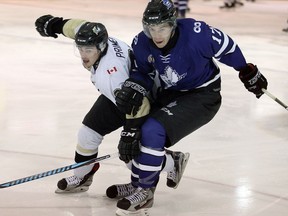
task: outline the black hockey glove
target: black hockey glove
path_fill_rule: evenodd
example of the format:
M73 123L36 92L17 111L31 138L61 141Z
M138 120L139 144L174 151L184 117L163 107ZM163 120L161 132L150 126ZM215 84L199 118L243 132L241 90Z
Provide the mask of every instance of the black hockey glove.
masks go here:
M40 35L44 37L52 37L56 38L59 36L56 34L60 34L62 33L62 29L65 22L63 22L63 18L61 17L55 17L51 15L46 15L39 17L35 22L35 26Z
M142 104L143 98L145 96L147 92L145 88L137 81L130 78L124 82L124 83L121 89L116 94L116 98L115 98L118 109L122 112L126 114L135 116L137 113Z
M124 161L126 163L138 156L140 152L140 147L141 133L140 129L135 128L129 129L125 129L124 127L124 129L121 133L121 137L118 146L119 156L120 160Z
M267 89L267 85L268 85L266 78L261 74L256 65L254 65L250 63L248 63L246 67L242 68L239 73L239 77L242 82L243 82L247 90L255 94L257 98L260 98L261 97L263 93L262 88Z

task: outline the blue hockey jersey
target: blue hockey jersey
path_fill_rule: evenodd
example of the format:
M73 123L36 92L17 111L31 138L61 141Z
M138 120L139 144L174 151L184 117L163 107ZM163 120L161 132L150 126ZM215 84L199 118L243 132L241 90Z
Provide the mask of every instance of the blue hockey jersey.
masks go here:
M158 79L162 88L180 91L190 90L206 86L220 78L220 73L216 64L215 59L239 71L242 67L246 66L246 61L238 45L226 34L220 30L212 27L204 22L188 18L189 19L181 19L177 20L178 39L175 45L167 53L163 53L162 50L153 45L153 41L145 35L143 31L138 34L133 40L132 45L138 67L138 71L130 76L145 83L150 90L152 88L154 80Z

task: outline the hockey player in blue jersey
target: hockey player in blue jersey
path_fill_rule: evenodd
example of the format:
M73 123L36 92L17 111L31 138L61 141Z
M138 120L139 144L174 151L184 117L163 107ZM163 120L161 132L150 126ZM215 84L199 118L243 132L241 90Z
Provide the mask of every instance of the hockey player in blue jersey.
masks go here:
M133 74L126 80L116 96L116 103L120 110L130 115L139 115L138 110L142 110L143 106L147 105L147 100L143 100L157 83L156 100L151 103L151 109L148 117L136 119L134 126L130 128L126 127L122 132L118 147L120 155L120 159L127 162L132 159L131 183L134 187L130 195L118 200L116 215L125 215L141 210L145 210L152 207L154 199L154 194L159 178L160 171L171 162L171 158L164 157L166 149L174 145L183 138L211 121L218 111L221 104L221 82L220 71L214 60L217 60L236 70L240 79L248 91L253 92L258 99L263 94L262 88L267 89L267 81L254 64L247 63L238 45L226 34L222 31L209 25L204 22L189 18L176 20L175 9L171 0L150 0L144 12L142 21L144 29L134 39L132 45L138 68L138 72ZM115 185L106 190L111 190Z

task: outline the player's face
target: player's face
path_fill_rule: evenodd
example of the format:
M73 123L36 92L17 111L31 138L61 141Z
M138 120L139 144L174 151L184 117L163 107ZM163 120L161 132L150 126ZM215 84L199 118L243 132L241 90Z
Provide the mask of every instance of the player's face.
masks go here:
M94 46L81 46L77 45L78 50L80 54L82 61L82 63L85 68L90 70L90 69L98 59L100 55L100 51Z
M155 25L150 25L148 28L149 32L154 43L158 48L163 48L168 42L171 36L173 28L169 23L161 23L163 24Z

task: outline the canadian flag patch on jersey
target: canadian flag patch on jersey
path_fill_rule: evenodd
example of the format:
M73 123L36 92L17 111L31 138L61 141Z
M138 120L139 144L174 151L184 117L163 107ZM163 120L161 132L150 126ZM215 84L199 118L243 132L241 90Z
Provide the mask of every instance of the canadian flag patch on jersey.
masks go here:
M108 74L110 74L114 72L117 72L117 69L114 65L114 67L108 70L107 69Z

